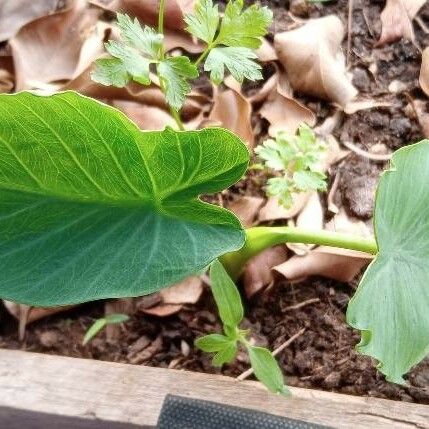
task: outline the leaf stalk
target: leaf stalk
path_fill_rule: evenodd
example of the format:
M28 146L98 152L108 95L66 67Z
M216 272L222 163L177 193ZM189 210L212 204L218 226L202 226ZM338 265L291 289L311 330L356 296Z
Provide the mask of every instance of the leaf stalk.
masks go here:
M319 231L310 230L294 227L254 227L246 230L246 241L244 246L239 250L235 252L225 254L220 259L225 268L234 279L238 278L243 267L248 260L260 253L264 250L279 244L288 243L300 243L322 245L364 252L371 255L375 255L378 251L377 243L375 239L323 230Z

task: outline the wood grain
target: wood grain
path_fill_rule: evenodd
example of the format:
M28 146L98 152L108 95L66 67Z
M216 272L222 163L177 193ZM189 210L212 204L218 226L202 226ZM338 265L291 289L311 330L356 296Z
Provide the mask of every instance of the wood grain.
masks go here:
M238 382L228 377L131 365L61 357L18 351L0 350L0 407L6 407L34 412L55 414L61 416L135 424L147 427L155 426L164 398L168 393L258 410L295 419L300 419L337 428L360 429L374 428L381 429L429 428L429 406L370 398L357 397L313 390L292 388L293 398L287 399L268 393L257 382Z

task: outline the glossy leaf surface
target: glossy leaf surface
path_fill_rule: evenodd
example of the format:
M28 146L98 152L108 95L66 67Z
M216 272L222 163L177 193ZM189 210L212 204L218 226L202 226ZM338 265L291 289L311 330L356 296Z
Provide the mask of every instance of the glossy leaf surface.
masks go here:
M185 132L176 132L170 129L160 132L143 132L119 111L73 92L62 93L48 97L24 92L13 95L0 95L0 298L38 306L64 305L104 298L135 296L147 294L163 288L205 268L219 255L240 248L244 241L244 234L237 218L227 210L204 203L197 198L200 194L220 191L239 180L247 167L248 151L240 140L228 131L219 129Z

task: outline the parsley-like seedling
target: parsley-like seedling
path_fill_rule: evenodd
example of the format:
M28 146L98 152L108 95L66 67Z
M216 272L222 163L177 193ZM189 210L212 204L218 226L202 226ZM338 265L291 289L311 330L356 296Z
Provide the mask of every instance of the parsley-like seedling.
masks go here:
M298 193L313 190L326 190L326 176L323 170L323 157L326 150L326 143L317 139L313 131L306 124L302 124L299 128L297 135L292 135L285 132L280 132L277 136L275 140L271 139L267 140L261 145L254 150L264 162L264 166L277 171L284 172L283 177L274 177L269 179L267 185L267 195L278 197L281 204L287 208L289 208L293 202L292 195Z
M235 79L241 82L246 78L252 81L262 79L261 66L255 61L257 57L255 51L262 44L262 40L272 20L272 13L268 8L255 5L244 9L242 0L232 0L227 4L223 18L213 0L200 0L196 2L194 13L185 17L188 32L206 44L206 49L194 63L185 55L171 56L166 53L163 31L163 9L165 2L160 2L160 24L158 30L148 26L142 26L137 19L132 19L124 14L118 14L117 19L121 40L107 42L104 46L111 57L97 60L95 69L91 76L93 80L107 86L125 87L131 80L143 85L158 84L163 92L172 114L180 129L185 129L178 114L191 90L190 80L199 77L198 66L205 59L204 70L210 73L211 80L216 84L220 84L224 79L226 71L230 72Z
M262 45L262 37L266 34L273 17L272 12L266 7L253 5L244 10L242 0L229 1L222 20L217 7L212 0L199 0L195 8L195 14L185 16L185 21L188 25L187 30L193 35L206 43L206 48L203 53L198 59L196 64L201 63L205 58L204 70L210 73L210 78L216 85L223 81L226 68L237 81L241 82L246 78L252 81L262 79L261 66L255 61L257 57L254 51Z

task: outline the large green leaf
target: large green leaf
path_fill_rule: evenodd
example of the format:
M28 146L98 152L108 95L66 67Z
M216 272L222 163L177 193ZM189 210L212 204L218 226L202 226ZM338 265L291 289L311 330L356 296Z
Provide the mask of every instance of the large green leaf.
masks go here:
M142 132L119 111L70 91L47 97L24 92L17 95L0 95L0 298L36 305L49 306L83 302L101 298L143 295L160 289L204 268L220 254L241 248L245 236L237 218L227 210L201 202L197 195L219 191L237 181L245 171L249 152L239 139L226 130L212 129L190 132L176 132L170 129L160 132Z
M377 191L374 223L379 252L364 275L356 293L348 307L347 318L350 325L362 331L362 338L358 350L379 360L379 369L392 382L403 383L402 375L429 353L429 174L429 140L401 149L394 154L391 169L383 174Z

